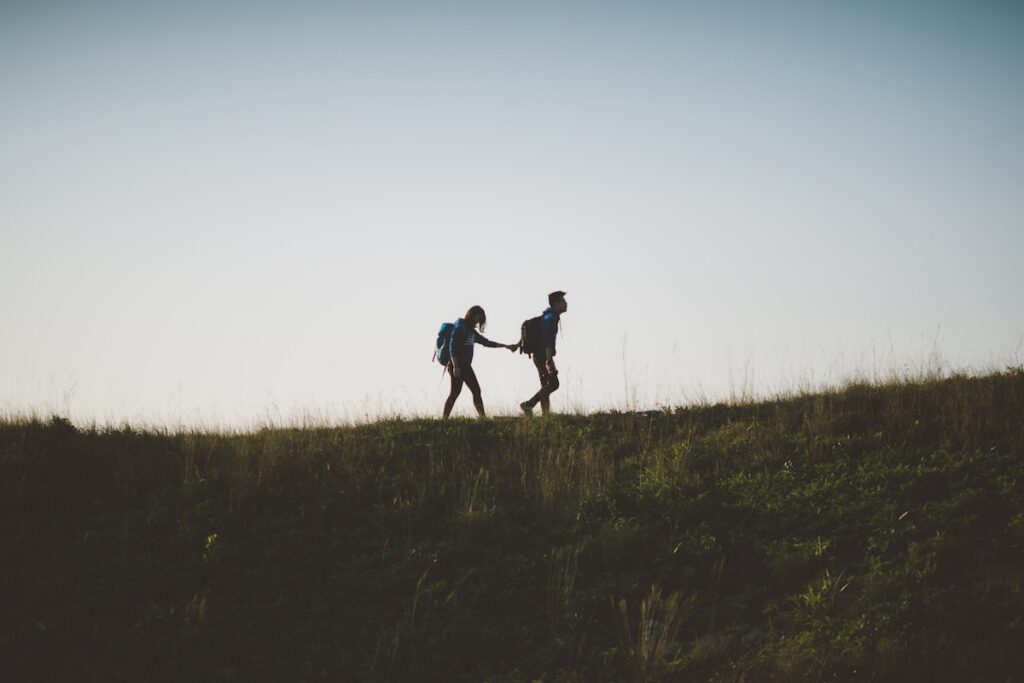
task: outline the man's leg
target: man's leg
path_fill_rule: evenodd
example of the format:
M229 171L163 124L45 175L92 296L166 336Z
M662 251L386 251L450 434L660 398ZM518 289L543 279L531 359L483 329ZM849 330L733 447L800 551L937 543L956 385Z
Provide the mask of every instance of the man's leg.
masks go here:
M541 384L540 390L530 399L520 406L525 409L531 409L539 403L541 404L542 414L547 415L550 409L549 394L559 387L556 375L550 375L547 373L545 360L538 354L534 354L533 359Z
M547 415L550 411L550 395L559 388L560 385L556 373L545 373L542 378L542 397L540 401L543 415Z

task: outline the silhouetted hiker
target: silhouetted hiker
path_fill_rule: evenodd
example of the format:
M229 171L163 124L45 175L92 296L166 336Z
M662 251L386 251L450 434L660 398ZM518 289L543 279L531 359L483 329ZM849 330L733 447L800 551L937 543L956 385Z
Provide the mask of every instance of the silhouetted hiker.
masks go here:
M530 354L540 377L541 389L530 399L519 405L526 415L532 415L533 407L540 403L543 416L550 412L550 395L559 388L558 372L554 360L556 353L556 338L559 326L560 316L568 310L564 291L555 291L548 295L549 306L541 316L525 321L522 326L522 335L519 346L521 352Z
M464 318L459 318L454 325L446 323L442 326L438 338L437 359L445 365L451 377L451 386L450 393L445 403L443 417L447 420L464 383L468 386L472 392L474 405L480 417L486 417L479 383L472 367L474 345L479 344L491 348L506 348L514 352L518 347L514 344L502 344L489 340L480 333L486 326L486 313L482 307L475 305L467 311Z

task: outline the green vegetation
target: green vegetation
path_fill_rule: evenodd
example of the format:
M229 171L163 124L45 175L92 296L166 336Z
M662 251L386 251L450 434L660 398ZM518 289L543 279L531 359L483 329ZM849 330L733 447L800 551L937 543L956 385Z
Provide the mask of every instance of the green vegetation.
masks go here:
M391 421L338 429L284 429L229 435L79 429L59 418L0 422L0 591L0 664L3 680L373 681L793 681L1020 680L1024 655L1024 369L996 374L866 386L754 404L701 406L671 411L479 421Z

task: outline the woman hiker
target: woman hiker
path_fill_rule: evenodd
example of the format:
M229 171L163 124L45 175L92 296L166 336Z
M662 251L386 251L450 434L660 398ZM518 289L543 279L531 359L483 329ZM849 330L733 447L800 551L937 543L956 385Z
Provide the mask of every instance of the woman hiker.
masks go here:
M467 385L472 393L474 405L480 418L486 417L479 383L472 367L474 345L479 344L491 348L504 348L514 351L518 348L516 344L502 344L489 340L480 333L486 326L486 314L482 306L474 305L466 312L465 317L457 319L449 340L451 361L448 367L451 378L451 390L445 403L443 418L448 418L456 400L461 392L463 384Z

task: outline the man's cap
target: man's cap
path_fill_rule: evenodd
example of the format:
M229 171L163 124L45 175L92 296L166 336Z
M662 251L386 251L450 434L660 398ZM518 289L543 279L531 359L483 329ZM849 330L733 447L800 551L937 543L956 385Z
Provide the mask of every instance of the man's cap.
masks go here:
M562 291L556 291L549 294L549 299L561 298L565 298L566 292Z

